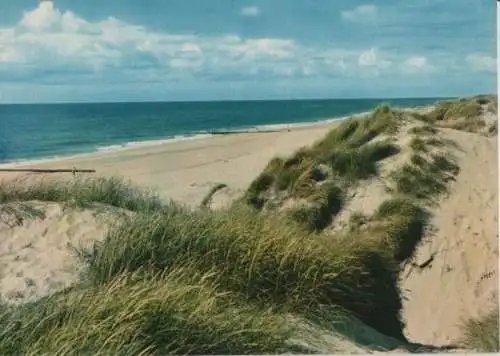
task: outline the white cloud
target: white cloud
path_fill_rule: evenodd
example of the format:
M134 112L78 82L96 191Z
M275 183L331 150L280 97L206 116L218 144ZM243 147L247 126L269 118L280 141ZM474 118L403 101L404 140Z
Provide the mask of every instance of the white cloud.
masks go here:
M41 30L39 31L47 30L58 24L60 24L61 20L61 15L60 11L54 8L52 2L41 2L38 8L32 11L24 13L24 15L20 24L32 30Z
M150 31L145 27L126 23L112 17L98 22L90 22L69 11L63 12L54 7L53 2L42 2L36 9L24 13L22 18L14 28L0 29L0 61L3 65L0 72L4 76L25 76L28 80L35 70L50 72L78 70L89 73L117 69L124 73L129 69L148 69L148 77L153 77L150 70L156 70L159 76L168 80L169 76L179 77L184 72L187 78L197 74L212 76L249 76L263 73L272 75L287 76L299 73L310 76L317 74L316 67L328 59L339 59L338 55L330 50L305 47L291 39L269 38L257 38L243 39L236 35L206 36L182 35ZM340 70L339 66L329 66L330 72Z
M412 56L404 61L402 64L402 71L409 73L422 73L432 71L436 68L435 67L429 63L427 57L423 56Z
M490 56L477 53L466 56L465 61L471 66L473 70L481 71L485 71L496 72L497 68L497 60Z
M256 17L260 15L261 13L261 9L257 6L245 6L247 7L243 7L240 11L240 13L242 16L251 17Z
M95 81L105 81L112 77L119 81L151 81L162 82L184 78L217 79L249 78L259 76L267 80L275 76L286 78L295 77L311 77L324 78L341 75L354 76L363 68L368 72L376 73L399 62L399 58L373 48L362 52L354 49L330 48L303 45L292 39L276 38L242 38L234 34L211 36L189 35L152 31L143 26L129 24L112 17L99 21L88 21L69 11L63 12L54 7L53 2L42 2L36 9L24 13L18 24L11 28L0 29L0 75L4 81L21 81L50 83L54 76L62 82L70 75L73 81L88 75ZM422 59L414 58L406 64L418 67Z
M409 67L419 68L423 68L427 66L428 65L426 57L416 56L417 57L412 57L408 59L405 61L405 65Z
M387 68L391 65L391 61L388 60L381 57L376 48L371 48L371 49L364 51L359 55L358 60L358 65L361 67L369 67L377 69Z
M218 62L218 68L205 68L222 71L228 66L233 67L238 66L242 69L260 65L259 61L272 61L294 57L298 45L292 40L265 38L245 39L235 36L203 37L152 32L142 26L130 25L112 17L99 22L89 22L68 11L63 13L54 7L53 2L42 2L36 9L26 12L17 27L9 29L0 29L0 62L14 66L23 63L41 67L46 66L56 67L65 64L90 69L125 66L131 63L146 62L162 67L196 69L204 66L209 67L212 62Z
M378 10L376 6L369 4L360 5L351 10L346 10L341 12L341 16L345 21L361 22L368 21L373 19L377 16Z

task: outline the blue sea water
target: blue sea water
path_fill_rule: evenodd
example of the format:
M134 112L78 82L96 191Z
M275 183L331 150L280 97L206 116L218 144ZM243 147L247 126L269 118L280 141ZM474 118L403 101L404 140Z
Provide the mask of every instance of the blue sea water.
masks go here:
M194 137L216 130L243 130L255 128L259 129L271 125L309 123L368 111L381 102L385 102L398 107L410 107L431 104L443 98L419 98L415 99L343 99L321 100L255 101L205 102L152 102L130 103L100 103L0 105L0 163L58 157L141 144L154 144L163 140Z

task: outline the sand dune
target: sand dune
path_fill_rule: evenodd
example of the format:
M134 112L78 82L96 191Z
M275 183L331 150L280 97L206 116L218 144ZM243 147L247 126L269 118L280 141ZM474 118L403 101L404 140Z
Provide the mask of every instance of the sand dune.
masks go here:
M457 142L460 148L456 152L461 170L455 182L450 184L450 193L432 208L432 227L418 247L414 259L407 263L400 283L404 296L403 315L406 337L411 341L424 344L445 345L456 342L460 335L459 325L462 320L481 315L498 305L498 199L497 138L441 128L441 137ZM273 157L286 155L321 138L335 125L329 124L265 133L250 133L222 136L132 149L124 151L92 154L36 165L37 168L59 168L75 166L84 169L95 168L99 175L120 175L140 185L156 188L162 198L170 198L196 208L211 188L218 183L224 183L228 186L215 194L211 207L221 208L240 195ZM104 237L106 229L104 216L92 209L67 208L57 203L26 202L26 206L12 204L3 206L0 223L0 293L3 299L11 303L18 303L47 295L76 281L82 268L75 253L75 247L88 246ZM398 138L398 143L403 149L399 154L381 163L381 177L357 188L332 227L338 231L355 211L370 215L387 196L384 180L391 170L407 161L410 153L404 150L410 139L405 133ZM10 174L2 179L16 177Z
M96 218L92 211L68 208L64 210L63 205L56 203L26 202L24 208L29 207L31 215L22 210L19 205L11 204L14 211L2 214L3 218L0 224L0 275L0 292L4 300L11 303L19 303L36 299L54 292L70 285L75 282L81 269L81 265L75 253L75 248L82 247L90 247L93 241L102 239L105 230L104 220ZM13 215L24 216L19 225L8 223L9 217L11 221Z

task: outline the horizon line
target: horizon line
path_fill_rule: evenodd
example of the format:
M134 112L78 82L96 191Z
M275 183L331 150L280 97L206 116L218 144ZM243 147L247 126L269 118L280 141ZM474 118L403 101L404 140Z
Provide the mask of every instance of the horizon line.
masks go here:
M342 100L400 100L423 99L452 99L488 95L497 95L497 93L487 93L485 94L479 94L444 96L430 96L386 97L354 97L306 98L282 98L260 99L226 99L204 100L133 100L101 101L75 101L31 102L10 102L0 103L0 106L13 105L67 105L90 104L116 104L149 103L211 103L234 102L269 102L292 101L319 101Z

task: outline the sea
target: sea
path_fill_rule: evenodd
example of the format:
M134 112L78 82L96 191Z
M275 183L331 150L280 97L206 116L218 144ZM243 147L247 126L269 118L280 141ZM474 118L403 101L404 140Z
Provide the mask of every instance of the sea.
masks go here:
M0 105L0 163L24 163L28 161L52 159L92 152L104 152L199 138L219 133L266 130L344 119L352 115L368 112L380 103L387 103L394 107L405 108L428 105L447 98L413 98L409 99L351 99L305 100L242 101L198 102L141 102L107 103L33 104L10 104Z

